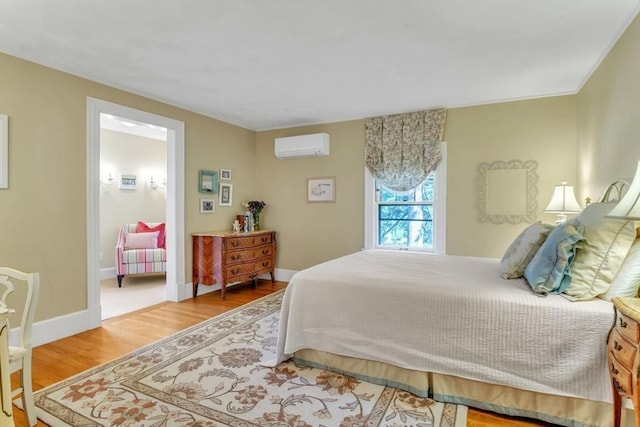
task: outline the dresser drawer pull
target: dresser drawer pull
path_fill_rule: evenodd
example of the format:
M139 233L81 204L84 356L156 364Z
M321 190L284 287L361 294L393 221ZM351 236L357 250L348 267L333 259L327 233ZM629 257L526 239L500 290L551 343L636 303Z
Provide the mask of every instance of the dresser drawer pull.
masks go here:
M238 274L241 270L239 269L231 269L230 271L232 275L234 275Z
M628 326L627 322L622 319L623 318L619 318L620 327L622 328L626 328Z
M268 238L266 237L262 237L261 239L261 243L265 243L268 242Z
M230 256L231 260L235 261L240 259L242 255L236 254Z
M269 262L267 261L262 263L262 267L267 267L269 266Z
M240 242L238 241L232 241L230 242L233 247L238 247L240 244Z
M615 375L619 374L619 372L615 366L615 365L612 364L611 369L612 374Z
M262 255L266 255L269 254L269 249L263 249L262 251Z
M623 347L615 340L614 341L614 349L615 351L619 351L622 350Z

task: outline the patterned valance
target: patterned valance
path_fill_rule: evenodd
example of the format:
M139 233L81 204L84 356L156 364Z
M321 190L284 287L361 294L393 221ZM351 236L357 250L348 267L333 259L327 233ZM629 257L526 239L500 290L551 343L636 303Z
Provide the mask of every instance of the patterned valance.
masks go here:
M384 186L395 191L409 191L421 184L435 168L441 160L440 145L443 135L446 116L446 109L432 110L369 118L365 119L365 134L366 144L365 149L366 165L373 176Z

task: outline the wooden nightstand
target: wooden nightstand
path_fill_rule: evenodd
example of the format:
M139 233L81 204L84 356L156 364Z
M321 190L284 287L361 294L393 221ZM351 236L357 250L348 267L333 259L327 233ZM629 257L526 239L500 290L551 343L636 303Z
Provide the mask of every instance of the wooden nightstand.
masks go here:
M614 427L620 427L622 404L622 397L631 398L635 411L636 426L640 426L640 394L638 378L638 370L640 366L640 356L638 351L640 343L640 298L617 297L612 299L616 312L615 323L610 332L607 341L607 352L613 392L614 410Z

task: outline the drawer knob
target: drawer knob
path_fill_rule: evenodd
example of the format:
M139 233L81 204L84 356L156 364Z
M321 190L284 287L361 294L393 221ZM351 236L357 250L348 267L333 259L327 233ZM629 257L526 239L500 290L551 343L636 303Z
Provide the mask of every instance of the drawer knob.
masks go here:
M623 347L615 340L614 341L614 349L615 351L619 351L622 350Z
M269 250L267 249L263 249L262 252L263 255L267 255L269 252Z
M232 269L231 271L232 275L235 275L239 273L241 271L238 269Z
M615 375L619 374L619 372L616 368L615 365L612 365L611 367L611 371L613 375Z
M232 254L231 259L234 261L240 259L240 255L233 255Z
M234 248L235 247L239 246L240 242L236 241L232 241L231 244Z
M614 382L617 392L621 394L627 394L627 392L625 388L621 386L617 380L615 379L614 378Z
M626 328L628 325L626 321L625 321L621 318L619 318L619 323L621 328Z
M270 264L267 262L263 262L262 265L262 267L266 267Z

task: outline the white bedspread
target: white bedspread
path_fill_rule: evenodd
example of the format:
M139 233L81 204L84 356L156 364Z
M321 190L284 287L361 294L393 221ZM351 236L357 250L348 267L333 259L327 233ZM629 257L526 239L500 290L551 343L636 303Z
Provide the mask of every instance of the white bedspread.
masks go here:
M297 350L307 348L348 356L383 362L410 369L440 373L533 391L611 402L611 395L606 362L606 336L615 319L612 303L599 299L583 302L571 302L558 295L540 297L533 293L524 280L504 280L499 275L499 260L493 259L382 251L362 251L324 263L296 273L286 289L281 315L276 363L287 359Z

